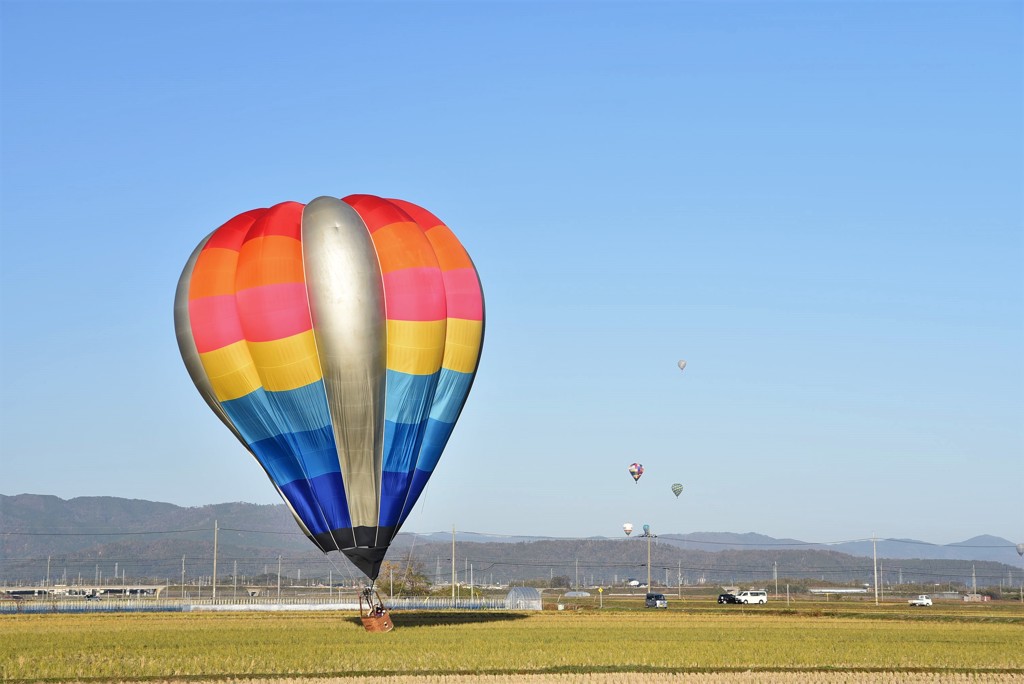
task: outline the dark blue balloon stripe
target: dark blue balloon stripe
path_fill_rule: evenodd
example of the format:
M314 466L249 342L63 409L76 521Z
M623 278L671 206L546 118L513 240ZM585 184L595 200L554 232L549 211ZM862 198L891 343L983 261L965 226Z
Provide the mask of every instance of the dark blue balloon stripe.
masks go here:
M436 467L454 428L454 423L441 422L431 419L426 425L417 463L416 468L431 474Z
M279 487L282 492L309 531L314 535L327 532L333 529L350 528L351 523L340 473L331 473L307 480L298 480Z
M394 472L384 471L382 475L381 490L380 517L379 525L384 526L397 526L406 501L411 474L407 472Z
M424 471L418 468L414 470L412 478L409 485L409 489L399 520L399 525L406 520L424 490L427 483L433 472Z

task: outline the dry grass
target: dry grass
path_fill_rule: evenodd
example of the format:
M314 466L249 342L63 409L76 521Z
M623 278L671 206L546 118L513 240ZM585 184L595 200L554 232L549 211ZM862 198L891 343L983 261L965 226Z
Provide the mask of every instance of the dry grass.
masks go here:
M926 673L904 672L764 672L746 671L719 673L656 674L631 673L518 675L425 675L421 676L306 678L267 679L189 680L190 684L676 684L681 681L691 684L966 684L974 683L997 684L1018 684L1024 681L1024 675L1008 673ZM139 683L125 682L121 684L181 684L180 680L147 680Z
M763 611L669 612L396 613L397 630L388 634L367 634L352 616L333 613L26 615L0 616L0 678L4 681L177 681L287 682L403 682L459 684L466 682L584 682L588 683L686 681L872 682L1019 681L1024 674L1024 615L1009 615L993 621L990 616L923 614L872 616L858 613L813 615Z

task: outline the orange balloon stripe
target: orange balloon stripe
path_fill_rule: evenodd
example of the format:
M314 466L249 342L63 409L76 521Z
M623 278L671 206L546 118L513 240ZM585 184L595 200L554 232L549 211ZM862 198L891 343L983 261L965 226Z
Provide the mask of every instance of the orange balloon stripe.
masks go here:
M472 262L467 252L451 230L444 224L426 230L425 234L432 246L441 269L445 271L467 268L473 268Z
M235 285L237 292L251 288L282 283L303 283L304 278L301 242L297 239L274 234L246 240L239 255Z
M439 268L438 262L428 241L424 237L417 224L409 221L390 224L375 231L371 236L377 253L382 273L408 268Z
M189 299L193 300L202 298L235 294L235 277L239 254L237 250L217 247L211 248L207 245L200 253L196 261L189 285Z

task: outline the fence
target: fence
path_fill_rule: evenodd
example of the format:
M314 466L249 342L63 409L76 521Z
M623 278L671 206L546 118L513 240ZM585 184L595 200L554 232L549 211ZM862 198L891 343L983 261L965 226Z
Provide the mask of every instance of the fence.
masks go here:
M91 613L140 612L297 611L359 611L358 600L298 597L281 598L207 599L191 600L143 598L106 598L99 600L90 600L75 598L0 600L0 614L33 613ZM505 598L456 599L432 597L398 597L384 601L391 610L508 610Z

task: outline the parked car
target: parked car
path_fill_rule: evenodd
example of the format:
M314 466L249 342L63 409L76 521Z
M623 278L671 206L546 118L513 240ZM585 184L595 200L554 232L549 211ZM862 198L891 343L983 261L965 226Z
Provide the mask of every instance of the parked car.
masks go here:
M920 595L915 598L908 601L910 606L932 606L933 602L931 598L927 595Z
M645 607L650 608L667 608L668 606L667 599L663 594L657 593L646 593Z
M734 594L730 593L724 593L719 595L718 600L718 604L732 604L739 603L738 599Z
M767 601L767 593L764 591L742 591L736 598L739 603L748 604L765 604Z

